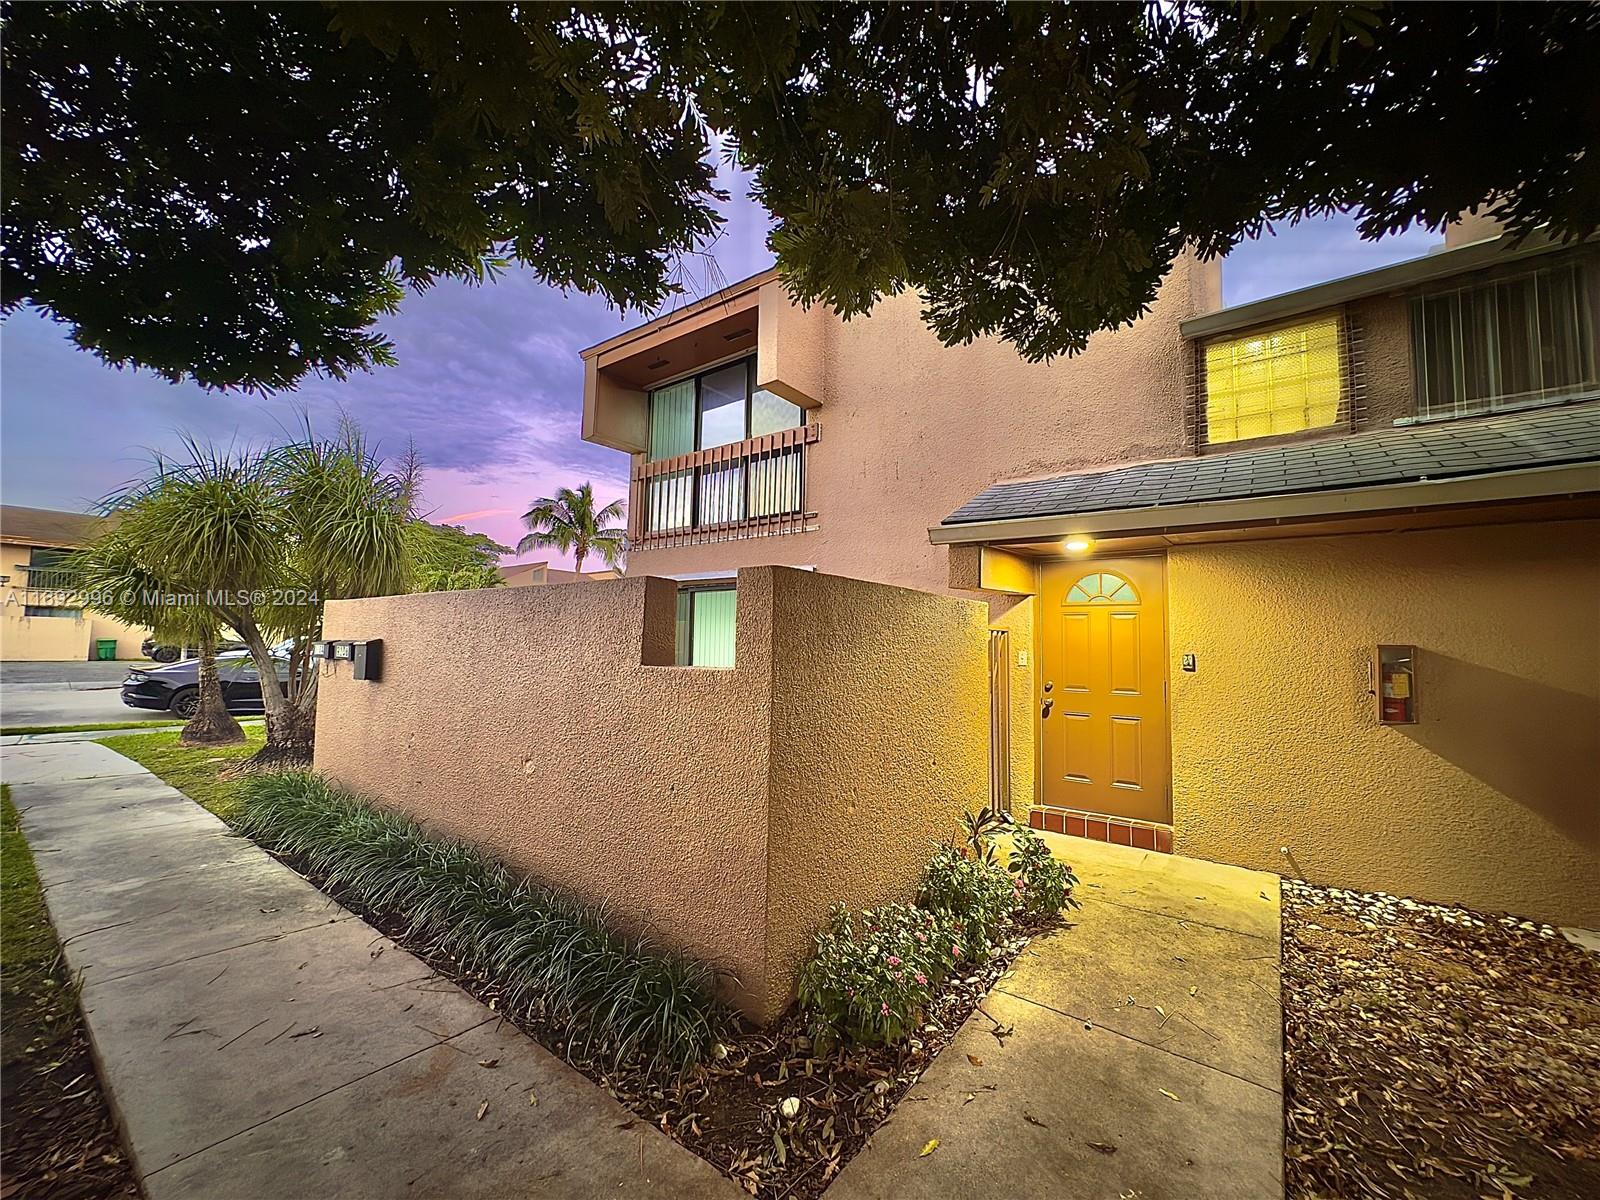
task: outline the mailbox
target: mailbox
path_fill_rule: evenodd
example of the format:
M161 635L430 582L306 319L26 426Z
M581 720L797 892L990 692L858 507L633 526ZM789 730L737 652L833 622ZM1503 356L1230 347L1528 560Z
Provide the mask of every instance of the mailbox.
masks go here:
M382 676L383 646L383 639L374 639L367 641L353 643L353 678L357 680L380 681Z
M1378 708L1378 720L1381 725L1401 725L1417 723L1417 695L1416 650L1413 645L1377 645L1375 657L1375 692Z

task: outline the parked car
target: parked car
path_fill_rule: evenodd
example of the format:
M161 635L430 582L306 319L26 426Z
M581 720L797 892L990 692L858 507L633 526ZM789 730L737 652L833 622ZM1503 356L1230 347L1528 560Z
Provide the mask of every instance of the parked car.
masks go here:
M124 705L137 708L166 710L185 720L191 719L198 707L199 659L188 659L155 668L131 670L122 685L120 695ZM248 651L233 651L217 655L218 673L227 710L237 715L260 714L263 710L258 670ZM287 656L275 657L280 681L287 681L289 665Z
M153 638L146 638L141 642L140 653L158 663L174 663L184 659L198 657L198 647L162 643ZM218 643L218 653L245 650L244 642L227 640Z

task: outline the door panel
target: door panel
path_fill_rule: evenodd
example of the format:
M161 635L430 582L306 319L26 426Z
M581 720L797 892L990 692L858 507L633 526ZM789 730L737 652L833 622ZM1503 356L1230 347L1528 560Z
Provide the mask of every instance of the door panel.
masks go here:
M1109 617L1109 690L1114 694L1125 696L1138 696L1142 693L1139 614L1135 612L1110 612Z
M1160 823L1170 822L1164 587L1164 558L1132 558L1057 562L1043 566L1039 599L1041 796L1044 804Z
M1061 733L1065 742L1062 769L1065 778L1087 783L1092 777L1096 758L1091 717L1088 713L1064 712Z

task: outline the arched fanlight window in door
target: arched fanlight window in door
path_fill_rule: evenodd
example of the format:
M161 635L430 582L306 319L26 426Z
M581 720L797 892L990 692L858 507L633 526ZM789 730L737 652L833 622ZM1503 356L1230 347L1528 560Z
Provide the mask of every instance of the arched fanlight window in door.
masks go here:
M1121 576L1112 572L1093 572L1085 575L1072 585L1066 594L1064 604L1138 604L1139 597L1132 584Z

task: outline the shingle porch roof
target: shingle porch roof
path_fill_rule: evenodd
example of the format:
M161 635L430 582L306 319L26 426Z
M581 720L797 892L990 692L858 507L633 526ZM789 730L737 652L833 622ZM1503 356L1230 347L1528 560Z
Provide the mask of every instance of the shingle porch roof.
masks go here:
M944 519L942 526L1159 508L1493 475L1540 467L1600 463L1600 403L1588 402L1477 419L1415 425L1333 439L1149 463L1045 479L993 485Z

